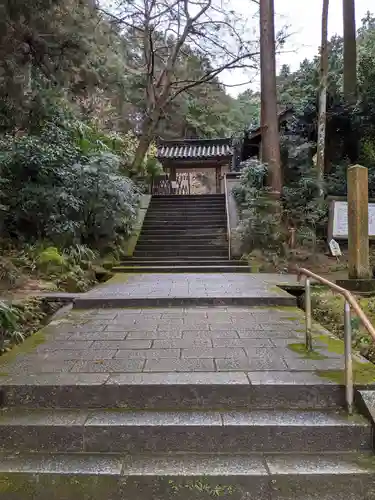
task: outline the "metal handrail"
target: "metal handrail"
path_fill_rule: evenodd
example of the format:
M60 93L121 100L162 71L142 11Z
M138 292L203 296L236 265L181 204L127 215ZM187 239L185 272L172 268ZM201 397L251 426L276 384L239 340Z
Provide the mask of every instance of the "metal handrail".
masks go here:
M231 259L231 235L230 224L229 209L228 190L227 181L227 177L225 173L224 175L224 189L226 204L226 209L227 229L228 249L228 255L230 261Z
M344 338L345 360L345 389L347 409L350 414L353 412L354 394L353 368L352 355L352 338L351 315L351 309L353 309L372 338L375 342L375 329L353 295L347 290L324 278L304 268L297 268L298 280L300 280L302 275L306 277L305 286L305 306L306 328L306 349L312 351L312 314L311 291L311 279L327 286L332 290L340 294L345 298L344 311Z

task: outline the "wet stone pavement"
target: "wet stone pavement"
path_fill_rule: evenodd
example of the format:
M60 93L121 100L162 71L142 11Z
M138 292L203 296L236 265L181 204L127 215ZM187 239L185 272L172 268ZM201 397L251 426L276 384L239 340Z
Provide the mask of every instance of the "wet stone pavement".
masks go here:
M313 372L320 370L335 370L343 368L343 356L329 351L324 343L314 340L314 347L319 350L318 359L307 359L294 350L296 344L302 344L304 339L304 314L296 308L195 307L191 308L110 309L74 311L55 321L9 356L3 356L0 361L1 383L27 383L39 377L46 382L68 379L72 383L92 379L101 384L119 374L154 374L159 373L224 372L230 377L236 372L245 373L247 378L257 377L257 372L273 372L273 377L285 377L290 372L304 372L305 376L315 376ZM315 334L327 333L321 326L315 325ZM67 375L58 380L55 375Z
M185 273L183 274L153 274L119 275L102 286L97 287L84 295L90 297L101 297L105 296L124 297L158 298L165 297L212 297L217 298L222 296L239 297L284 297L289 295L276 285L280 283L297 283L296 276L292 275L266 274L203 274Z

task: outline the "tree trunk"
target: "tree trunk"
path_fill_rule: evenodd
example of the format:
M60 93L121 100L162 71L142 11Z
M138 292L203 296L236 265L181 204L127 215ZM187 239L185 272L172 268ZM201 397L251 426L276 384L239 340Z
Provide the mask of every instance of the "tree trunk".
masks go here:
M355 0L343 0L344 56L344 95L346 103L350 112L352 111L357 101L357 60L355 8ZM349 158L352 164L357 163L359 154L359 140L358 127L353 121L351 115L351 120L350 129L346 141L345 153Z
M325 159L326 125L327 90L328 82L328 22L329 0L323 0L322 23L322 33L321 54L320 75L319 102L318 129L317 154L316 169L317 167L317 179L319 191L319 195L322 199L324 195L323 186Z
M274 194L275 198L280 198L282 186L281 171L279 126L277 108L276 73L275 50L274 2L274 0L260 0L260 47L261 69L261 119L262 141L262 161L268 164L269 170L269 184Z
M141 135L137 146L132 164L132 168L135 170L139 170L146 155L149 147L154 138L155 131L161 115L161 110L155 108L148 117L146 117L142 124Z
M139 140L137 148L135 152L135 153L132 165L132 169L137 170L139 170L146 155L153 138L151 134L142 134L142 135Z
M356 42L356 32L355 9L355 0L343 0L343 9L344 55L344 93L345 99L348 104L355 104L357 96L357 65Z

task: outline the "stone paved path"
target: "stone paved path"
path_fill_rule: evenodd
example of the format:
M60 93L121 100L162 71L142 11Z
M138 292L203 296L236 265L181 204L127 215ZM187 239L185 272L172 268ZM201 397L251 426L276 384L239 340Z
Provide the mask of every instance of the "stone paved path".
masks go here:
M255 297L259 296L268 297L284 297L288 294L276 286L280 284L297 284L297 279L295 275L266 274L192 274L185 273L183 274L156 274L116 275L115 278L85 294L85 296L94 297L102 296L154 298L169 297L222 297L226 296L233 297Z
M84 302L83 308L87 307L88 302L91 298L95 307L95 300L101 300L122 299L125 303L118 306L124 307L127 299L134 301L138 299L149 300L169 298L170 299L205 299L209 298L226 301L230 299L258 299L280 301L283 305L287 305L287 300L291 296L280 287L285 286L295 287L301 285L296 275L288 274L265 273L259 274L240 273L226 274L194 273L174 274L166 273L154 274L147 273L131 274L119 273L109 280L86 293L41 292L35 292L31 294L43 297L52 300L59 300L63 302ZM139 307L145 306L142 303ZM101 307L99 303L96 307Z
M72 311L64 317L54 321L40 334L26 342L15 357L16 351L0 358L1 384L12 383L27 383L42 374L43 383L50 381L73 381L92 380L99 384L119 374L197 372L226 373L229 381L235 372L245 373L250 379L259 377L260 372L265 372L267 377L283 377L291 373L304 372L300 376L314 376L316 370L335 370L343 368L343 356L329 351L322 341L315 340L315 347L319 349L321 359L306 359L292 350L290 344L302 344L304 336L304 314L296 308L265 308L215 307L197 308L146 309L123 309ZM325 331L316 325L316 333ZM55 377L58 375L69 375L69 377Z

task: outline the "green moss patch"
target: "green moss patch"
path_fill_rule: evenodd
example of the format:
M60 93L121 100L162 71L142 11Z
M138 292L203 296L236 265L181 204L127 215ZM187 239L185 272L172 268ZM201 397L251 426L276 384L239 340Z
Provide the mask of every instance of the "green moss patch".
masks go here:
M375 366L371 363L361 363L353 359L353 373L354 381L355 385L366 385L375 384ZM329 370L325 371L317 371L316 374L321 377L341 385L345 385L345 374L343 370Z
M31 352L35 349L40 345L46 342L46 333L44 329L42 329L29 337L22 343L13 347L12 350L0 356L0 366L2 369L6 365L10 363L14 362L18 355Z
M123 273L116 273L112 278L107 281L104 285L111 285L116 284L127 283L129 279L130 275L131 274Z
M312 295L313 303L312 311L315 320L320 322L326 328L332 332L338 339L333 339L328 336L322 335L318 337L321 341L325 343L330 351L342 354L344 351L344 344L338 340L344 337L344 299L340 295L335 294L323 287L315 288ZM375 343L367 331L362 325L360 319L352 312L351 324L352 330L353 348L370 361L375 364ZM371 322L375 325L375 297L365 298L359 296L355 298Z
M191 492L195 492L199 494L205 494L210 497L218 497L227 496L232 494L236 491L236 487L233 485L223 485L219 484L215 485L211 485L209 481L205 477L201 477L203 478L193 480L189 480L185 482L179 483L172 480L168 480L168 486L170 490L174 493L178 493L183 490L187 490Z
M130 274L124 273L115 273L117 274L113 274L111 278L107 281L100 284L96 287L95 286L96 289L101 288L107 287L108 285L121 284L125 284L129 280Z
M302 358L314 360L320 360L327 359L327 357L315 350L309 351L306 348L305 344L301 343L295 343L287 345L288 349L296 353L302 357Z
M292 316L284 317L281 319L288 321L299 321L304 320L304 317L301 315L297 316L296 314L296 316Z
M57 475L43 474L30 478L30 474L24 473L14 473L10 474L0 474L0 493L7 493L11 499L13 494L17 492L17 499L19 493L23 493L22 498L32 498L39 497L41 491L45 491L45 497L57 498L55 494L57 490L59 494L58 498L93 498L93 497L105 499L112 497L112 493L116 491L118 479L116 476L99 476L79 474L78 475L68 474ZM126 484L125 479L122 484Z
M367 470L375 471L375 456L371 454L367 455L363 454L361 455L354 455L352 459L355 464Z
M338 354L344 355L344 342L338 339L333 338L328 335L324 335L320 334L320 335L313 337L317 340L322 343L326 345L326 349L330 352Z

